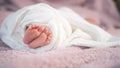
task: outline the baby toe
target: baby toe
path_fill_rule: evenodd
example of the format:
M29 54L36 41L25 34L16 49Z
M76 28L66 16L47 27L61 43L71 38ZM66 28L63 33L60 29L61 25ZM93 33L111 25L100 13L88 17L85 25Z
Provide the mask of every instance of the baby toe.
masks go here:
M49 44L51 40L51 36L52 38L51 34L49 35L47 35L46 44Z
M32 26L27 26L26 31L29 30L33 29L32 28Z
M42 26L41 29L41 31L44 31L45 29L46 28Z
M44 31L48 36L51 32L50 29L46 27Z
M52 37L52 35L50 33L48 36L49 41Z
M48 31L48 27L45 27L45 31Z

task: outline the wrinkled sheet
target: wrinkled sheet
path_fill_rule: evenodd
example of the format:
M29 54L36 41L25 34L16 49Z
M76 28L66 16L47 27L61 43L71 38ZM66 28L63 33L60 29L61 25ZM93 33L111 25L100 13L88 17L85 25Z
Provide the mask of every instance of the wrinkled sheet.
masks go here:
M89 48L84 49L77 47L70 47L63 49L55 50L41 54L35 54L28 52L18 51L12 50L8 47L2 42L0 40L0 68L38 68L42 67L47 68L47 67L52 68L89 68L87 67L96 68L119 68L120 66L120 54L119 56L120 51L120 47L110 48L95 48L87 49ZM71 8L81 15L86 18L92 18L96 20L98 25L113 35L118 36L120 36L120 17L112 0L75 0L52 0L0 0L0 23L2 23L2 22L6 16L14 11L18 10L18 9L28 5L35 4L41 2L47 3L57 8L57 7L66 6Z

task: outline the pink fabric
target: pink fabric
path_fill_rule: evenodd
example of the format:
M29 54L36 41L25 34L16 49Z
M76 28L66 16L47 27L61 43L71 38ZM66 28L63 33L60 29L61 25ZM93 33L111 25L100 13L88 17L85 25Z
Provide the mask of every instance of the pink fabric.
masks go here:
M9 51L0 51L0 68L119 68L120 66L120 50L119 46L118 48L99 48L85 49L83 50L77 47L71 47L63 49L62 49L50 51L42 54L35 54L27 52L21 51L7 50Z
M70 47L63 49L55 50L47 52L40 54L36 54L29 52L12 50L8 47L1 41L0 42L0 68L120 68L120 47L108 48L87 48L83 49L79 47ZM95 19L100 27L101 27L105 30L116 36L119 36L120 38L120 17L116 9L112 0L68 0L70 1L66 0L0 0L0 23L2 23L2 22L6 16L12 12L17 10L25 6L26 6L39 3L41 2L43 3L47 3L55 7L56 8L64 6L70 7L71 8L82 16L84 17L91 18ZM12 24L12 22L9 23Z

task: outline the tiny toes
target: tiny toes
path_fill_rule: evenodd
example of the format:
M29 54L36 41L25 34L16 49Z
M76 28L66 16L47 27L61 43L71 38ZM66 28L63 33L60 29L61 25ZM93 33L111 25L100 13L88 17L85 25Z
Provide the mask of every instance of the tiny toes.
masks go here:
M46 44L49 44L51 40L52 36L50 33L48 36L47 34Z

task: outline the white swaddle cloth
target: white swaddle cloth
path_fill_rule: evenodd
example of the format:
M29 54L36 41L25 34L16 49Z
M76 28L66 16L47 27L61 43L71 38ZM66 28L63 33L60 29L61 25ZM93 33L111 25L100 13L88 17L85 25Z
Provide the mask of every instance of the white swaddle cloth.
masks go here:
M70 9L68 8L55 9L50 6L46 4L41 3L41 4L34 5L23 8L14 13L13 13L6 18L2 24L1 29L1 37L2 41L6 43L7 45L13 49L18 50L27 50L40 53L43 52L48 51L54 49L61 48L73 45L79 46L96 47L108 47L113 46L120 45L120 39L118 38L113 37L113 36L106 32L102 29L95 25L89 23L77 14ZM49 44L45 46L34 49L28 47L28 45L23 42L23 39L26 26L32 24L40 24L40 25L49 27L52 32L52 38L50 44Z

